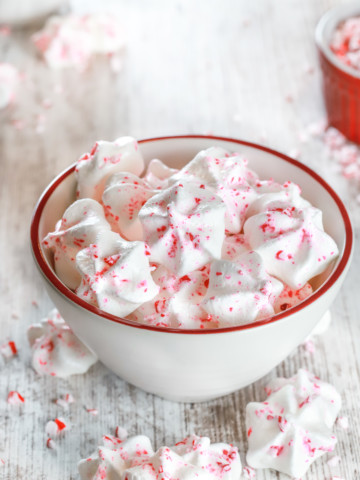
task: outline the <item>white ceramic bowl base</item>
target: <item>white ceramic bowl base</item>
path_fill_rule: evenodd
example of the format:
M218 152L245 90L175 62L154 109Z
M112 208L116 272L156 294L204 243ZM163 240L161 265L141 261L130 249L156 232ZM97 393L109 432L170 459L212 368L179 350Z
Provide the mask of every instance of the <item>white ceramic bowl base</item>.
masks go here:
M201 331L168 331L157 328L149 329L133 324L120 323L93 312L89 307L71 299L66 292L62 292L55 286L47 269L52 267L51 256L33 243L33 249L39 248L43 260L39 260L35 252L36 262L44 276L47 290L54 303L76 334L99 358L108 368L133 385L170 400L188 402L199 402L222 396L250 384L266 374L288 356L312 331L328 309L339 290L349 266L352 249L352 230L343 206L335 198L306 168L279 156L274 152L259 150L255 146L239 145L236 141L203 137L175 137L145 141L140 147L147 162L153 158L159 158L172 167L182 167L200 150L217 144L233 151L240 151L248 157L250 166L264 179L273 177L277 182L294 181L302 187L304 197L323 211L325 229L337 242L341 254L336 264L312 282L315 288L322 286L310 301L305 301L301 307L282 313L269 323L208 333ZM51 230L66 208L74 200L75 180L72 172L52 191L45 204L38 203L41 209L36 227L40 240ZM41 261L48 264L44 267ZM343 220L345 215L348 223Z

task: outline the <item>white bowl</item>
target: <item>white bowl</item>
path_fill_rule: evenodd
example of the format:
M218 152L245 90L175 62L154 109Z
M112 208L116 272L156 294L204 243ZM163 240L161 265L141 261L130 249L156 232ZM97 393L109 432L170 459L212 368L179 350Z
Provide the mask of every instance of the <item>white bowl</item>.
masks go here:
M335 264L313 282L316 291L301 304L275 316L252 324L214 330L182 330L144 325L106 313L80 299L59 280L54 272L51 255L42 248L41 240L47 232L53 231L56 222L62 215L65 209L75 198L74 164L63 172L46 188L35 209L31 227L31 242L35 261L44 278L47 291L62 315L81 340L98 355L99 359L111 370L131 384L170 400L198 402L222 396L250 384L266 374L289 355L309 334L327 310L338 292L349 266L353 248L353 234L349 217L343 204L337 195L322 178L306 166L282 154L264 147L234 139L191 135L176 137L157 138L140 141L140 148L147 162L156 156L172 167L180 167L189 161L199 151L216 144L232 151L240 151L248 157L250 166L264 179L272 178L281 183L291 179L302 187L304 197L323 211L325 229L335 240L341 253Z

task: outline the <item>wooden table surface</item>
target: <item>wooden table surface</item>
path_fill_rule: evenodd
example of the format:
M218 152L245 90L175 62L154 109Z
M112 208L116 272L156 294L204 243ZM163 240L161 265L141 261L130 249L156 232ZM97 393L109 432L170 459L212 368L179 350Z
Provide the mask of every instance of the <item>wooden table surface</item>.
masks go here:
M96 11L101 3L120 13L127 36L122 68L118 73L112 72L106 59L97 59L86 72L49 70L37 56L29 38L34 29L29 27L0 38L0 60L15 64L25 75L15 104L0 113L0 168L2 184L0 190L1 215L0 219L1 289L0 342L10 338L18 344L19 354L10 361L0 360L0 457L6 461L0 469L0 479L65 480L78 478L76 462L96 449L104 433L113 433L115 426L122 425L132 434L147 434L157 447L171 444L192 432L208 436L214 441L228 441L238 446L245 466L246 439L244 420L245 406L250 401L263 399L263 388L271 377L293 375L302 366L335 385L342 394L343 404L342 415L349 417L349 430L336 427L338 439L336 453L342 458L337 467L329 467L326 455L312 466L306 478L326 480L336 475L347 480L360 479L360 434L359 409L360 387L359 256L357 250L345 283L332 308L333 324L325 334L314 339L315 352L311 353L301 346L264 379L229 396L203 404L175 404L143 392L121 380L99 363L86 374L64 380L38 376L30 367L30 352L26 339L26 327L44 316L52 306L31 257L29 246L29 225L33 208L42 190L55 175L75 160L98 139L111 139L128 134L138 138L187 133L210 133L256 141L287 153L298 149L300 159L321 174L338 192L350 210L358 237L360 220L357 189L339 175L335 163L319 139L306 134L308 125L324 118L319 71L313 39L316 22L327 9L340 2L329 0L217 0L199 1L173 0L84 2L73 2L77 11ZM57 450L46 449L45 423L60 415L71 421L72 428L57 444ZM52 402L64 393L72 393L76 400L68 414ZM22 409L8 405L6 400L9 390L17 390L27 399ZM258 470L257 480L289 478L267 470ZM83 406L99 409L99 416L91 416ZM21 1L11 3L13 8L21 8Z

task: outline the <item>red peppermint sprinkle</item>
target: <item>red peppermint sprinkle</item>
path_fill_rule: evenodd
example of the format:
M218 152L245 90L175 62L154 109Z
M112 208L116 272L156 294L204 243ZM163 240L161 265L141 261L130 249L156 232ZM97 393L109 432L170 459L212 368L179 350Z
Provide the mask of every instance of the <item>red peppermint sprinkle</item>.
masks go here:
M56 399L54 403L61 407L65 410L67 410L69 409L69 405L75 401L73 396L71 394L67 394L61 398L57 399Z
M281 258L281 256L283 252L283 250L279 250L276 254L276 256L275 254L276 259L281 260L283 260L283 258Z
M256 475L256 473L254 469L248 466L245 466L243 470L243 476L247 479L254 479Z
M48 436L51 438L60 434L67 429L67 426L64 419L62 418L57 418L53 420L52 420L46 423L45 430Z
M95 416L99 415L98 414L98 410L94 408L86 408L86 411L92 415Z
M56 445L54 441L50 438L48 438L46 444L47 448L51 449L55 449L56 447Z
M7 402L10 404L15 405L19 405L25 402L25 400L24 398L19 392L15 391L10 391L8 395Z
M269 449L269 454L274 457L276 456L276 457L280 455L282 452L284 448L283 446L272 445Z
M18 352L15 342L10 340L10 341L7 342L1 345L0 348L1 353L4 357L8 359L16 355Z
M92 148L91 152L90 153L91 157L92 156L95 154L98 147L98 142L96 142Z
M60 419L56 418L54 421L58 427L59 431L60 431L66 428L66 424L62 421Z

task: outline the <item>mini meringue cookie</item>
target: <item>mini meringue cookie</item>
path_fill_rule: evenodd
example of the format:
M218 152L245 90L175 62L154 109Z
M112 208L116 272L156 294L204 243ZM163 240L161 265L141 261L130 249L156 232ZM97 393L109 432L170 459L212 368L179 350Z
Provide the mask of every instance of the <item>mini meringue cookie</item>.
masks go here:
M95 303L103 310L116 316L125 316L131 313L143 303L149 301L158 294L159 288L154 282L151 276L151 269L149 263L149 252L145 243L139 241L129 242L125 240L117 233L110 231L104 231L97 236L96 243L80 251L76 257L77 267L83 277L80 285L76 292L79 297L90 303Z
M296 184L290 181L286 182L282 185L272 180L266 180L262 181L257 181L255 187L254 187L258 196L250 205L246 213L247 217L269 210L284 209L290 206L298 209L302 209L310 206L310 203L301 196L301 188Z
M102 197L107 219L112 225L114 230L117 231L129 240L143 240L143 231L141 223L138 217L138 213L147 200L152 197L155 193L144 180L133 174L125 172L121 172L111 176L107 183Z
M244 226L244 233L251 247L261 255L268 273L277 277L292 288L296 290L300 289L313 277L323 272L338 255L338 247L332 238L324 232L322 221L322 212L314 207L310 207L299 210L293 207L282 210L269 211L255 215L247 219Z
M274 309L276 313L278 313L287 310L292 307L299 304L313 293L312 286L307 282L301 289L295 290L286 285L285 285L283 290L280 294L276 299L274 305Z
M152 325L175 328L195 329L214 328L217 326L217 322L213 320L202 307L201 303L204 298L208 284L208 270L206 266L201 270L192 272L180 278L173 274L160 265L153 274L153 278L156 284L160 286L160 292L154 299L141 305L129 318L139 322Z
M152 480L161 478L183 480L239 480L241 473L241 464L237 448L227 444L210 444L209 438L193 435L172 447L161 447L155 454L149 440L146 436L136 436L123 441L114 437L104 436L104 447L99 447L98 453L93 455L87 459L81 460L78 465L81 480L95 480L99 478L106 480Z
M131 137L121 137L113 142L101 141L96 142L90 153L85 153L78 161L75 170L75 174L78 182L77 189L77 198L92 198L98 201L101 200L107 179L112 175L119 172L128 172L136 175L140 175L144 168L144 160L139 150L138 143Z
M253 201L258 197L252 185L257 179L257 175L247 167L247 160L239 154L235 153L231 153L221 148L216 147L212 147L198 153L193 160L175 175L172 178L180 181L188 176L195 177L213 190L224 202L226 206L225 221L225 227L228 233L239 233L242 228L248 206Z
M149 438L143 435L139 435L126 439L123 441L116 437L109 435L103 436L104 445L98 447L98 451L87 458L82 460L78 464L78 469L81 480L124 480L124 475L127 469L134 465L145 462L154 454Z
M160 263L180 277L201 268L214 258L220 258L222 245L225 235L224 219L226 207L220 198L211 191L199 185L195 182L189 180L176 183L167 189L159 192L147 201L138 214L144 229L145 240L151 248L151 261Z
M281 293L283 286L281 282L267 274L261 256L252 250L243 254L233 261L224 260L214 261L211 265L209 287L202 305L204 309L218 321L220 327L244 324L265 318L274 314L273 305L277 296Z
M252 249L248 243L244 234L237 234L235 235L226 235L223 243L222 250L222 259L227 260L234 260L244 253L249 251Z
M168 187L168 181L171 176L176 174L179 170L171 168L164 164L160 159L154 159L149 162L144 179L151 188L156 189L163 189Z
M19 81L19 74L17 70L13 65L6 63L0 63L0 110L7 107L14 100Z
M59 69L69 67L76 67L80 70L84 70L87 67L92 55L97 54L112 54L121 49L124 45L124 40L120 24L116 16L97 12L96 14L80 16L79 15L53 16L48 19L43 29L32 36L32 39L35 45L42 54L48 66L54 69Z
M269 395L264 403L248 403L246 410L246 426L248 434L248 450L246 459L249 465L254 468L272 468L280 472L299 479L305 474L312 462L327 452L333 451L337 439L331 432L341 406L341 398L333 386L322 381L307 371L300 369L297 375L288 379L283 378L275 379L267 388Z
M56 224L55 231L50 233L44 238L42 242L45 247L51 249L54 253L54 259L55 271L61 281L71 289L76 289L79 285L82 278L76 268L76 255L80 250L94 242L98 233L104 231L108 231L112 228L106 220L102 206L94 200L90 199L82 199L76 201L70 205L64 213L62 219Z
M32 351L32 365L34 369L38 374L56 376L64 378L76 374L83 374L97 361L97 357L77 338L55 308L49 312L48 317L44 319L39 323L31 325L28 329L28 338Z

